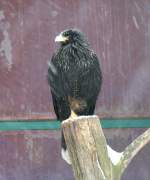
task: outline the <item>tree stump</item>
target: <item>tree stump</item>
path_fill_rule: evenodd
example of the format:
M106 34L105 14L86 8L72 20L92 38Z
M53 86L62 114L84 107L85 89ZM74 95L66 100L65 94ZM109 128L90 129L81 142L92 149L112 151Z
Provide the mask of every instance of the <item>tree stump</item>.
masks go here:
M99 118L96 116L81 116L73 119L71 118L62 122L62 126L69 154L72 164L74 175L76 180L120 180L122 174L132 159L138 152L141 148L149 142L150 138L150 129L149 129L132 142L125 150L124 152L119 153L113 150L108 146L100 124Z

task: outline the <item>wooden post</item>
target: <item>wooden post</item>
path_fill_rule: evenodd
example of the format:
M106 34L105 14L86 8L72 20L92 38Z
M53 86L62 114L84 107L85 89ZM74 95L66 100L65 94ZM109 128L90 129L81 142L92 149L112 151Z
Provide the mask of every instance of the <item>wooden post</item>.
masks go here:
M150 138L150 130L148 130L140 136L130 145L126 148L124 152L120 153L114 151L108 146L100 124L99 118L96 116L81 116L76 118L67 120L63 122L62 126L65 137L66 143L67 143L67 147L71 161L74 174L76 180L120 180L121 176L125 169L132 159L141 148L149 142Z

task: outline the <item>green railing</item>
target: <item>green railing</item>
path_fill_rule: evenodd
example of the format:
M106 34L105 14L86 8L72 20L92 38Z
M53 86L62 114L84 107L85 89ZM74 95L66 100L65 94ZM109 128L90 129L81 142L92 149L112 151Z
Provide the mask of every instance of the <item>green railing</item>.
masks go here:
M42 120L34 121L30 120L22 121L24 120L10 121L0 121L0 131L4 131L23 130L55 130L60 129L60 125L61 125L59 121L54 120L50 120L46 119L48 120ZM150 118L139 118L135 119L131 118L132 119L102 119L101 122L103 128L108 128L106 129L113 128L149 128L150 126Z

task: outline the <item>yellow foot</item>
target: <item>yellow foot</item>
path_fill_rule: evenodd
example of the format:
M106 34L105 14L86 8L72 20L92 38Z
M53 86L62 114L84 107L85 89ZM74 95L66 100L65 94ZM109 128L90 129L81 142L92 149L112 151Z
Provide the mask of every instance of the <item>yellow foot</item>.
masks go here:
M71 110L71 114L69 118L75 118L79 116L75 113L75 112Z
M62 120L62 124L67 123L69 121L74 119L78 117L78 116L75 112L71 110L71 114L70 114L69 118L63 121Z

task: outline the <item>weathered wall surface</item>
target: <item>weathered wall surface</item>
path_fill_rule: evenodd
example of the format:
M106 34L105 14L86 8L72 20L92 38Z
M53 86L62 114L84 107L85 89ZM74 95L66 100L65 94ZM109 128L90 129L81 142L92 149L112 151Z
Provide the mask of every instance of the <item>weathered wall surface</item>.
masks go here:
M56 131L51 132L45 131L33 131L29 132L10 132L0 133L0 180L74 180L71 167L66 164L60 157L60 133ZM134 159L125 172L123 176L122 180L149 180L150 174L150 163L149 159L150 145L149 143ZM135 130L125 129L116 130L105 130L105 134L109 143L115 150L120 151L124 149L132 140L145 130L139 129L133 129Z
M121 1L117 0L96 0L92 1L88 0L79 1L67 0L43 0L31 0L0 0L0 118L10 119L23 118L43 118L47 117L54 118L53 110L50 93L46 78L47 70L47 62L57 48L54 42L55 35L66 28L76 27L85 32L88 37L92 47L101 59L101 65L104 79L102 91L97 104L96 113L101 116L110 117L127 117L150 116L150 38L150 0L133 0L135 1L125 0Z
M66 28L76 27L85 32L88 37L92 47L100 57L104 80L101 94L97 103L96 113L101 117L150 117L150 15L150 0L80 0L0 0L0 119L30 119L53 118L55 117L53 110L50 93L46 78L48 61L56 49L54 38L58 33ZM47 131L26 131L22 132L0 132L0 180L73 180L72 171L60 158L60 133L55 131L51 132ZM149 159L150 145L147 145L133 161L123 176L123 180L149 180L150 172L150 161ZM105 130L108 141L116 150L122 150L138 135L144 130L140 129L120 129L116 130Z

